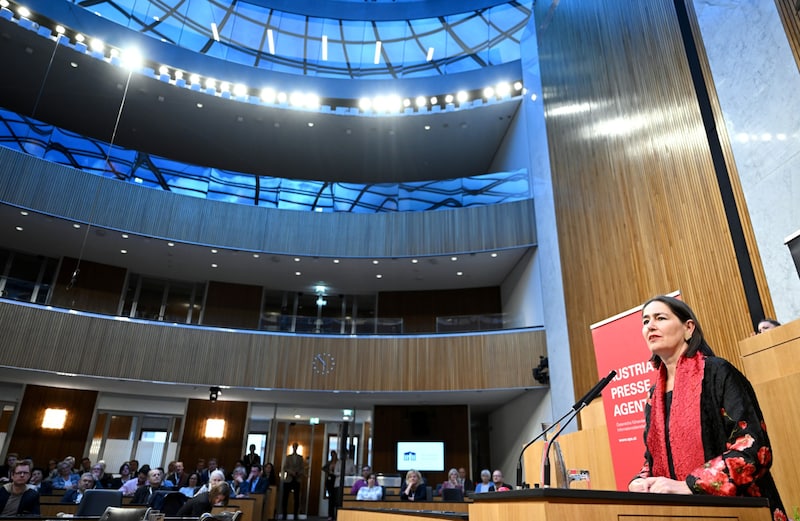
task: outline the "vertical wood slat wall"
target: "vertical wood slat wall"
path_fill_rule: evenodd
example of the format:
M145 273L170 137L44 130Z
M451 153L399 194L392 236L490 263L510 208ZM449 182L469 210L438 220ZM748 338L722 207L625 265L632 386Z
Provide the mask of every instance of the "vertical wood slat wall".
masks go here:
M9 452L17 452L22 457L31 457L37 466L43 465L50 459L60 460L71 454L79 461L83 457L86 444L91 437L90 428L98 395L97 391L45 387L33 385L27 385L25 390L9 446ZM67 413L66 423L63 430L45 429L41 427L45 408L65 409Z
M786 33L788 41L799 70L800 68L800 10L796 0L775 0L775 4L778 11Z
M539 364L539 356L547 354L544 330L501 332L492 334L415 337L325 337L310 335L288 335L174 326L169 324L119 320L112 317L88 316L0 301L0 336L4 343L0 355L0 365L118 378L243 387L291 389L389 391L526 388L535 386L530 370ZM336 360L335 372L325 375L316 374L312 369L312 360L319 353L330 353Z
M672 0L646 2L603 0L596 2L562 2L549 14L550 4L535 6L543 93L562 267L575 390L587 389L598 379L589 325L636 306L653 295L681 289L686 301L694 308L716 353L740 365L735 342L751 333L749 313L705 133ZM751 225L745 220L746 236L752 236Z

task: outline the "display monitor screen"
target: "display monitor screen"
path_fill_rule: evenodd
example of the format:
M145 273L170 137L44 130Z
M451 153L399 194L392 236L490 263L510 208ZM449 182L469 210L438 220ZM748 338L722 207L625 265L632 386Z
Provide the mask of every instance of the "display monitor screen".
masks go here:
M397 443L397 471L405 471L413 469L421 471L444 471L444 442L438 442L405 441Z

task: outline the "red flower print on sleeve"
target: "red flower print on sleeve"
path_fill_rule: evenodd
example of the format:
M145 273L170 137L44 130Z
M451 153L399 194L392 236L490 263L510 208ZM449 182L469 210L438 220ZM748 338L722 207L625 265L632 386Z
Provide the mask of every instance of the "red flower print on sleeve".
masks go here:
M771 463L772 457L770 448L766 446L762 446L759 450L757 454L758 459L758 463L763 466L767 466Z
M746 462L742 457L732 457L725 460L731 480L738 486L746 485L753 481L753 475L755 471L755 466Z
M744 436L737 438L735 442L729 446L730 450L734 450L741 451L749 448L753 445L755 441L753 437L749 434L745 434Z
M700 491L704 493L714 495L731 496L736 495L736 485L730 481L729 476L724 472L725 462L719 457L713 460L700 469L696 470L692 474L696 479L695 487Z

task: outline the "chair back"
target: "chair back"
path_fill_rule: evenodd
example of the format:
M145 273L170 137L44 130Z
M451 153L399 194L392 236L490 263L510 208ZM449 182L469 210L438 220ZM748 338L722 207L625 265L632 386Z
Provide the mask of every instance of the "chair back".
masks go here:
M95 489L91 489L85 491L82 499L75 513L76 516L100 516L106 511L107 507L120 507L122 503L122 492L117 490Z
M100 517L98 521L142 521L148 518L151 509L148 507L108 507Z
M154 493L151 498L148 506L163 513L167 517L174 517L186 501L188 499L183 493L175 491L169 491L159 490Z
M462 490L457 488L443 488L442 491L442 495L443 501L448 501L455 502L464 500L464 496Z

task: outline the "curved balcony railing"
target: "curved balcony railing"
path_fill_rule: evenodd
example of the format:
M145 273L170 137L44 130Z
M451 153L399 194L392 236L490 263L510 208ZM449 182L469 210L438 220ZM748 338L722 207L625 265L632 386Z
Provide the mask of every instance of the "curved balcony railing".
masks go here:
M67 131L22 115L0 109L0 145L58 164L68 166L93 174L117 179L142 186L200 198L271 208L325 212L371 213L421 211L491 205L528 199L531 195L527 170L523 169L455 179L415 182L368 184L299 180L262 176L178 162L151 154L123 148Z

